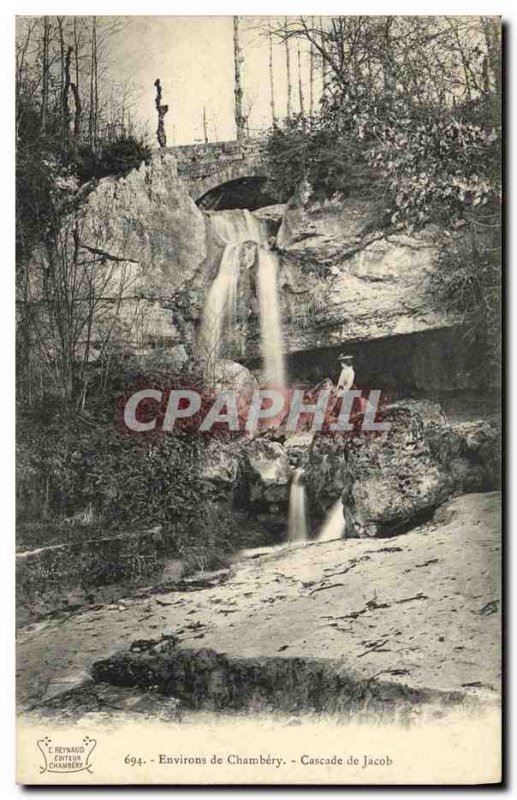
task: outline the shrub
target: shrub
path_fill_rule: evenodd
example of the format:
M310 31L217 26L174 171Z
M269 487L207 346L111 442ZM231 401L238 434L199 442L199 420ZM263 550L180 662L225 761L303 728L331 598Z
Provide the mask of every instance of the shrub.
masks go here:
M98 152L85 145L79 147L77 152L72 158L77 174L81 182L85 182L93 178L99 179L108 176L124 175L133 169L138 168L143 161L147 163L151 156L151 150L145 142L130 135L125 135L101 145Z
M299 116L289 120L285 128L274 127L266 140L265 155L269 181L275 195L285 202L290 198L303 178L309 181L317 198L330 197L337 193L345 196L359 189L368 190L369 183L365 171L365 162L355 143L342 136L321 118L315 118L309 121Z
M480 384L487 387L493 384L499 385L501 380L502 332L501 294L502 271L499 215L478 212L472 215L460 234L453 237L450 245L441 252L438 261L438 268L432 275L431 288L436 298L462 319L464 335L467 344L476 346L478 354Z
M178 434L142 437L120 432L108 425L90 427L72 422L45 428L32 424L20 426L17 462L17 504L21 526L52 521L61 526L67 520L69 527L89 525L94 529L126 530L161 525L170 552L181 555L190 566L222 565L238 538L228 507L228 498L219 496L213 485L203 479L202 470L205 454L205 444L201 438Z
M498 103L490 96L483 96L462 105L444 106L418 103L406 94L394 90L377 92L359 82L343 84L335 79L327 86L320 117L310 120L298 117L288 123L285 129L275 128L267 140L265 152L270 179L286 200L304 177L309 181L317 194L330 197L337 192L343 194L358 191L363 197L372 192L382 197L388 222L409 228L435 221L446 224L458 224L466 213L479 208L492 208L500 202L501 127Z

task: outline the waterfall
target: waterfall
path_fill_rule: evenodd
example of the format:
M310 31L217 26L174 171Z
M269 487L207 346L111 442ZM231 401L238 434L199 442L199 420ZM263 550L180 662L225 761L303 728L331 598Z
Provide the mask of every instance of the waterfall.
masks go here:
M261 347L264 366L265 382L271 386L283 387L285 383L285 374L282 333L281 317L278 294L277 279L277 259L268 249L260 248L258 254L258 288L260 312Z
M225 245L221 258L217 275L207 293L197 341L198 356L205 362L205 372L210 375L221 352L227 332L236 322L241 246L247 242L254 242L257 246L258 275L257 280L260 314L261 348L266 382L270 385L283 387L285 383L285 374L280 307L278 295L276 258L269 249L267 239L267 228L246 209L217 212L210 215L213 229Z
M296 469L293 476L291 484L289 502L288 535L289 542L304 541L308 541L308 532L306 512L306 502L305 487L303 481L303 477L304 473L302 469Z
M343 511L343 505L341 499L338 499L331 508L322 526L317 538L318 541L328 541L341 538L343 535L345 528L345 521Z
M197 345L199 354L208 365L213 366L214 362L219 358L225 325L234 323L236 317L240 248L239 244L227 244L223 252L220 263L218 273L209 290L206 298Z

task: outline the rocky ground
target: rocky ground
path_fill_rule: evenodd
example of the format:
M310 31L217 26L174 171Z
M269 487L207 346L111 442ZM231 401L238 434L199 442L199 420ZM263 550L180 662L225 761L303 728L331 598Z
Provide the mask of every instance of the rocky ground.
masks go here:
M445 701L468 697L497 699L500 676L501 580L500 571L500 493L465 494L440 506L431 521L396 537L368 540L338 540L242 553L230 571L199 581L179 583L173 592L165 587L145 590L116 602L55 615L20 629L18 644L18 698L22 710L45 710L69 704L79 711L92 709L92 702L109 707L107 698L128 697L130 707L138 703L143 691L158 687L159 692L175 695L167 676L183 674L177 683L187 707L216 707L230 684L242 687L231 702L249 703L243 684L262 684L268 698L297 695L315 709L307 681L317 682L319 696L338 691L350 694L356 686L379 686L378 698L425 700L441 696ZM114 689L111 683L137 688ZM90 682L94 663L94 675L102 684ZM204 676L196 689L198 673Z

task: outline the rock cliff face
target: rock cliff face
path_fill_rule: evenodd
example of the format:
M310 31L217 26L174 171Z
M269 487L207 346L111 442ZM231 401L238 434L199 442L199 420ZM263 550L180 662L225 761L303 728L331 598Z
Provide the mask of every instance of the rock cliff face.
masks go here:
M295 379L311 382L333 374L337 369L336 357L343 348L353 354L359 367L360 383L390 390L397 388L406 393L465 389L476 382L473 360L459 334L459 320L438 304L432 289L432 279L440 252L448 239L444 231L431 226L411 236L401 233L386 234L376 228L375 203L357 198L350 198L337 203L315 204L285 212L277 239L282 244L280 280L290 374Z
M170 350L181 343L190 350L192 332L182 313L185 289L202 272L208 283L217 267L217 253L212 253L208 221L189 195L178 177L176 163L172 154L156 154L148 165L144 164L124 177L103 179L89 196L77 217L70 217L63 226L62 239L71 254L76 243L79 247L79 258L96 266L96 287L106 300L106 306L95 320L101 338L102 328L109 325L116 311L117 316L116 329L120 344L130 351L145 351L159 344Z
M412 236L401 234L386 235L372 229L374 222L374 203L351 199L334 204L316 205L296 217L288 239L282 249L282 283L291 320L295 323L289 336L289 351L378 338L449 327L457 322L435 307L429 288L429 279L444 236L434 229ZM301 273L303 281L296 279Z
M375 228L375 203L358 198L338 202L317 203L296 209L277 206L255 212L269 224L273 238L280 227L277 243L280 265L279 282L284 328L284 340L292 378L314 380L325 370L335 369L336 352L343 347L355 349L363 362L365 382L379 381L376 372L378 362L385 375L404 368L411 374L413 385L426 390L426 381L435 385L444 379L443 368L428 369L433 359L447 364L451 389L471 384L464 352L456 357L457 321L435 303L429 282L446 235L434 228L412 236L401 234L385 235ZM212 231L210 217L196 206L178 177L175 159L170 153L156 154L150 163L120 179L103 179L87 201L80 226L80 241L85 253L102 257L101 266L111 271L107 291L117 298L122 285L122 338L141 350L158 345L170 348L182 343L190 356L206 291L215 276L223 247ZM226 355L254 367L259 365L259 339L256 300L252 295L241 306L247 337L244 350ZM249 265L243 272L242 291L254 293ZM390 366L389 361L394 349L399 354Z
M175 159L170 155L156 155L148 165L142 164L140 168L119 179L103 179L88 199L81 239L84 245L99 247L115 257L138 263L148 284L157 288L168 288L170 293L187 280L191 279L207 255L206 222L202 213L191 199L178 178Z

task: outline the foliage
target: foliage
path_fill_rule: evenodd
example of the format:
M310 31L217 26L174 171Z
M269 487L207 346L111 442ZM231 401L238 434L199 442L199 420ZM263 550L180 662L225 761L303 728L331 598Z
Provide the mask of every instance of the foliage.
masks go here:
M286 122L285 130L275 129L267 139L266 150L270 174L287 197L304 177L312 183L317 193L346 193L362 182L367 187L373 180L376 193L383 197L390 223L410 227L433 221L458 223L465 209L496 206L499 202L501 143L501 29L495 18L404 17L330 17L316 25L315 18L298 17L273 32L283 41L304 39L320 60L326 84L318 117L308 118L299 116Z
M416 105L402 94L385 92L379 97L369 97L361 85L342 87L336 81L329 85L320 117L310 122L299 118L290 121L284 129L275 128L269 136L266 145L266 156L270 178L285 201L304 177L313 186L316 196L355 193L365 196L374 192L383 196L386 217L393 225L411 227L433 222L458 224L466 211L480 207L495 208L500 200L501 131L498 118L488 98L481 98L465 107L438 108Z
M476 349L478 357L480 383L488 388L493 384L500 385L501 375L502 337L501 288L502 272L501 261L500 221L497 215L491 215L478 210L471 216L467 225L440 254L437 271L433 273L431 288L437 298L450 310L461 317L466 344Z
M433 290L443 303L463 319L466 338L481 349L494 367L500 360L501 249L500 228L502 134L501 127L501 28L496 18L402 17L355 17L337 17L315 24L314 18L300 17L274 32L281 40L304 39L318 57L327 79L318 117L290 120L284 129L271 132L265 145L270 172L286 199L304 179L313 184L317 195L342 195L355 190L362 198L373 190L380 201L377 225L410 231L433 222L449 229L451 245L442 249L438 271L433 280ZM492 369L484 370L489 381L495 377Z
M24 419L19 432L17 500L21 525L30 524L31 520L52 521L58 525L67 520L69 529L88 521L90 527L117 530L139 529L162 525L169 551L186 559L188 564L199 567L220 564L235 545L237 535L229 514L212 486L201 477L205 446L201 439L180 434L143 437L117 431L112 424L87 426L77 421L68 422L58 418L51 426L38 426Z
M73 168L81 182L85 182L93 178L99 179L108 176L115 176L124 175L133 169L138 168L142 162L148 162L151 156L150 148L144 141L132 135L124 135L100 145L96 151L86 145L80 146L73 160Z
M420 225L432 221L456 223L461 219L465 210L487 205L492 207L499 202L500 182L501 131L496 109L489 98L481 97L465 106L435 106L416 103L402 93L386 91L379 97L369 97L365 86L341 87L334 84L329 87L325 103L330 126L356 143L366 163L373 170L383 185L386 203L393 224L403 223L407 226Z
M303 177L310 183L316 197L329 197L335 194L347 195L369 184L366 178L364 164L359 148L345 136L333 129L324 117L312 119L309 127L306 119L299 115L287 121L284 128L275 126L269 134L266 141L266 161L269 181L276 195L285 203L293 194Z
M100 177L125 174L150 158L150 151L144 139L138 135L130 121L127 94L105 81L102 61L105 45L114 30L114 24L107 19L68 17L32 17L18 21L16 65L16 125L17 147L16 170L17 318L17 378L19 391L32 402L48 396L50 388L66 406L85 404L86 370L92 347L93 319L102 342L95 342L103 357L107 356L122 291L130 281L127 271L121 270L118 283L113 262L98 270L100 256L81 252L81 234L78 210ZM111 300L103 299L103 290L110 285Z

